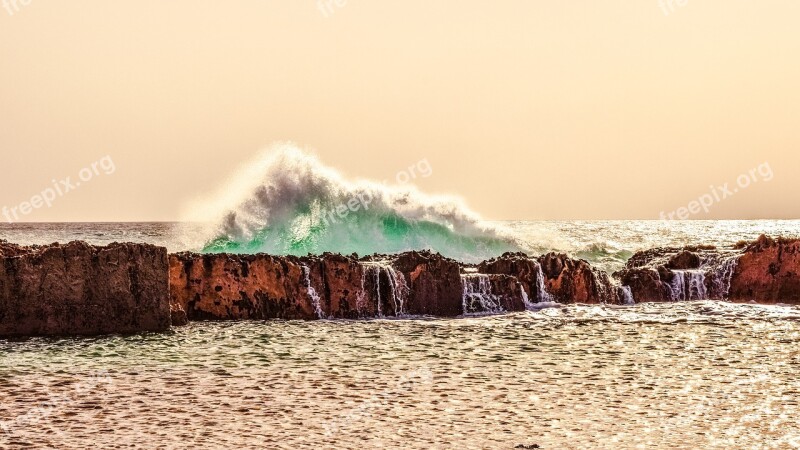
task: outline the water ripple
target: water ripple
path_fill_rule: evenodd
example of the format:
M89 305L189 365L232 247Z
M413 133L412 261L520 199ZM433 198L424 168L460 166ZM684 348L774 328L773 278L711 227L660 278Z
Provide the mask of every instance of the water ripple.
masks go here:
M797 448L800 444L800 426L797 422L800 372L800 310L795 307L693 302L622 307L570 306L509 315L443 320L402 320L193 324L169 333L78 339L34 339L0 342L0 446L59 448L382 448L505 448L537 444L544 448Z

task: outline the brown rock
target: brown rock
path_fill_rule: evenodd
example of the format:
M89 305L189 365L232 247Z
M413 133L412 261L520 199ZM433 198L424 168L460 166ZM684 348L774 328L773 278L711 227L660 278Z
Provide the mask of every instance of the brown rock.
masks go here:
M113 244L103 247L95 247L82 242L74 242L62 245L23 247L0 242L0 336L69 335L92 335L166 330L170 325L166 249L144 244Z
M478 271L482 273L504 274L516 277L532 302L547 299L562 303L622 303L618 290L605 272L594 268L586 260L574 259L562 254L551 253L535 259L523 253L506 253L500 257L478 264ZM544 286L545 293L540 292L540 286Z
M443 317L454 317L463 314L462 302L463 292L460 274L461 268L458 262L427 251L403 253L397 256L391 263L405 278L409 292L409 296L405 304L405 313L415 315L427 315Z
M367 277L365 271L369 271L353 257L347 257L342 255L326 253L318 257L302 258L302 262L311 269L311 283L317 295L320 296L323 313L323 317L339 319L354 319L376 317L378 313L375 292L381 286L373 283L375 277Z
M629 286L636 302L664 302L682 300L723 300L728 298L731 277L739 252L728 250L720 250L712 246L689 246L682 248L657 248L638 252L630 258L625 269L615 274L624 286Z
M698 269L701 265L702 261L700 256L696 253L687 250L683 250L671 257L667 263L667 267L671 269L680 270Z
M181 305L175 303L171 303L170 306L171 322L172 326L184 326L188 324L189 320L186 312Z
M416 314L408 309L410 290L406 277L392 266L392 261L365 260L360 262L354 258L331 253L301 258L264 255L203 255L184 253L170 256L171 298L176 310L183 309L190 320L329 319L353 319Z
M465 314L488 313L517 312L526 310L525 295L522 285L515 276L492 274L468 274L462 276L462 282L464 286L463 301L463 310Z
M544 276L539 261L529 257L523 253L505 253L501 257L492 259L484 262L478 265L477 269L479 273L511 275L518 279L530 300L534 302L543 297L539 287L544 285Z
M282 258L261 254L255 255L203 254L181 253L170 255L170 299L175 308L185 311L189 320L234 320L295 319L318 319L312 293L306 280L309 268L303 265L299 259L291 257Z
M782 238L774 239L762 235L758 240L746 246L732 277L730 291L730 299L740 301L777 302L796 304L800 302L800 239L786 239Z
M624 270L619 274L622 285L630 287L632 296L636 302L664 302L671 301L671 290L668 284L662 280L658 268L643 267Z
M585 260L571 258L563 254L550 253L539 258L540 263L545 277L545 284L547 292L559 303L579 303L598 304L603 303L616 304L621 303L616 287L612 284L607 274L603 271L594 268Z

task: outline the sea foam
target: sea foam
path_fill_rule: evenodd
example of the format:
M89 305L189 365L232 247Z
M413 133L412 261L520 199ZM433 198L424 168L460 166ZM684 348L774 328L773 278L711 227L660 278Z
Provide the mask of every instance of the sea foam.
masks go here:
M348 180L335 170L322 164L317 157L289 143L272 147L245 166L213 198L200 200L186 209L192 213L185 220L211 222L191 246L205 253L233 252L240 253L263 252L280 255L304 255L309 253L336 252L346 254L394 253L412 250L431 250L465 262L477 262L504 252L522 250L511 233L496 224L488 224L457 197L425 194L412 185L389 185L371 181Z

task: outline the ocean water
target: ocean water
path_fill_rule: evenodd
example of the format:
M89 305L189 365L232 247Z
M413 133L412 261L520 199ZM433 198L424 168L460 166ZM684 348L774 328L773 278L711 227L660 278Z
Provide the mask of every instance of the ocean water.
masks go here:
M518 249L535 256L553 251L566 253L586 260L610 273L621 268L634 252L657 247L703 244L729 247L743 240L755 240L761 233L773 236L800 237L800 220L710 221L612 221L492 221L485 224L509 234ZM105 245L114 242L143 242L166 247L170 252L189 251L208 251L208 240L202 240L209 228L207 224L167 222L149 222L145 223L47 223L15 224L0 223L0 238L14 243L46 245L51 243L81 240L98 245ZM406 242L394 251L430 248L461 261L475 260L470 248L462 252L455 245L444 249L437 246L436 241ZM375 252L389 252L377 239L359 253L363 255ZM313 253L338 250L335 245L308 249ZM499 255L504 249L500 248L482 255L487 259ZM299 253L285 251L272 254Z
M195 323L166 333L86 338L37 338L0 341L0 448L355 448L500 448L537 445L546 449L705 448L800 448L800 349L800 311L799 307L699 301L610 307L581 305L543 307L526 313L441 320L431 319L303 322ZM512 232L516 244L534 251L561 251L582 257L613 271L636 250L657 246L707 243L725 246L762 234L798 236L799 221L691 222L516 222L493 223ZM115 241L150 242L175 250L198 250L186 236L207 230L196 224L147 223L136 224L0 224L0 238L29 245L80 239L101 245Z

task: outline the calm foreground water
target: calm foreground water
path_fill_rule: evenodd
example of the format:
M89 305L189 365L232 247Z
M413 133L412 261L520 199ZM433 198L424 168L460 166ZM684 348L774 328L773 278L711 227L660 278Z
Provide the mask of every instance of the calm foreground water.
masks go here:
M196 324L168 333L86 339L33 339L17 342L0 342L0 418L8 432L0 437L7 447L34 445L41 448L508 448L536 444L544 448L797 448L800 444L798 416L800 393L800 310L793 307L742 305L701 302L612 308L582 306L557 308L504 316L447 320L415 320L305 323L295 322Z
M572 306L481 318L302 322L196 323L167 333L92 338L0 340L0 448L419 448L508 448L535 444L547 449L706 448L800 448L800 347L800 308L706 302L684 302L623 307ZM578 253L609 267L620 265L631 251L648 246L712 242L723 245L765 233L790 235L800 230L797 222L713 222L664 225L657 222L552 222L512 224L534 245ZM79 238L94 242L143 241L176 247L170 224L0 226L0 238L27 244Z

